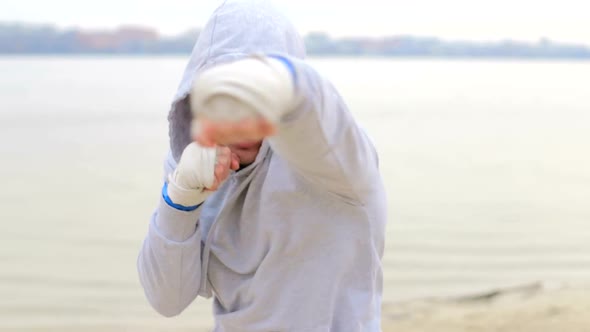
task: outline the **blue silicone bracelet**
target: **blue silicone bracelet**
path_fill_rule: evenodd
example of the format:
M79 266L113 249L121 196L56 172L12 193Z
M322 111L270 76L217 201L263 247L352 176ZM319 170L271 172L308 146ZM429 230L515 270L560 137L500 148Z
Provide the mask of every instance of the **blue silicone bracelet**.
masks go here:
M188 212L194 211L199 208L202 204L202 203L195 206L191 206L189 207L174 203L168 195L167 188L168 188L168 184L169 183L165 182L162 189L162 196L165 202L170 206L178 210Z

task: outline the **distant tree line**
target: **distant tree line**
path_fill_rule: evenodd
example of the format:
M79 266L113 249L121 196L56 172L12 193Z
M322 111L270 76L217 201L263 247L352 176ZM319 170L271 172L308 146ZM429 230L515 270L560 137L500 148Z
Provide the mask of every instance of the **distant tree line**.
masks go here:
M436 38L405 36L395 36L383 38L333 38L325 33L311 33L305 36L305 43L309 54L319 56L347 56L448 57L493 57L526 58L563 58L590 59L590 48L586 46L559 43L544 39L531 43L508 40L495 42L447 41ZM92 31L77 29L59 29L50 25L0 24L0 54L186 54L190 52L199 34L198 28L176 36L168 37L162 36L154 29L130 26L107 31Z
M0 24L0 54L141 54L183 54L191 51L195 41L199 34L199 30L192 30L174 37L162 37L153 29L129 26L110 31L90 31L75 29L60 30L51 25L43 26L38 25Z

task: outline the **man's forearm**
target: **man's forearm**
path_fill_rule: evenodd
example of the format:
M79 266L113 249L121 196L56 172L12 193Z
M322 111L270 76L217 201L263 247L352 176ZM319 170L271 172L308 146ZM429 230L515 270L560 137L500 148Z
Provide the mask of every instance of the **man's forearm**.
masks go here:
M187 212L174 209L162 201L153 216L149 226L149 230L144 242L138 258L137 265L140 280L147 298L156 311L165 316L173 316L182 312L194 299L198 294L201 277L200 253L201 249L201 236L195 218L198 218L199 211Z

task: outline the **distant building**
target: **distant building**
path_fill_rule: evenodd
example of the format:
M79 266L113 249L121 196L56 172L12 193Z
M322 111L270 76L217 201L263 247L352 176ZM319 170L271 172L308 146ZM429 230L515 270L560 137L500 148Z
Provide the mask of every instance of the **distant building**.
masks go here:
M121 51L123 50L132 51L138 47L145 46L156 43L160 38L158 33L154 29L130 26L126 26L113 31L78 32L77 37L77 41L81 47L89 50L100 51Z

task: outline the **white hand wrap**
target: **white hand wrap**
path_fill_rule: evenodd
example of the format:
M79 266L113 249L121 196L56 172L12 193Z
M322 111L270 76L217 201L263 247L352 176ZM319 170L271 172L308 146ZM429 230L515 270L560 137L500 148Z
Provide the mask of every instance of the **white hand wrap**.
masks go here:
M234 62L215 66L203 72L194 83L191 95L191 109L200 117L215 121L237 121L247 118L261 116L273 123L278 123L282 116L292 109L294 102L294 87L292 75L286 65L279 60L273 58L258 56L253 56L248 58Z
M175 171L169 175L168 195L174 203L184 206L195 206L203 202L211 192L204 189L212 187L215 181L215 177L214 173L216 162L217 149L201 147L196 143L191 143L185 149L182 154L181 158Z

